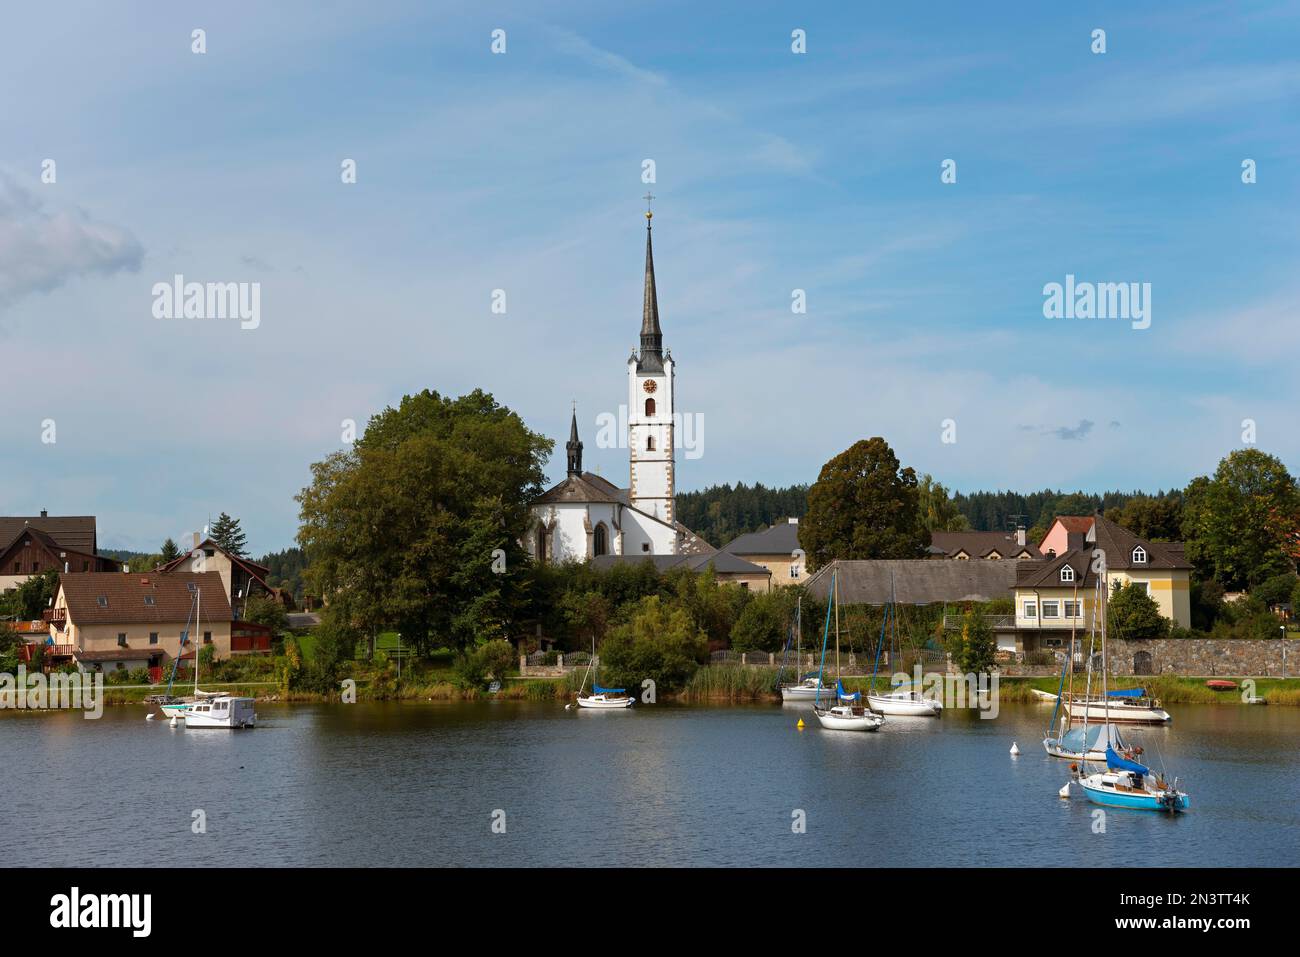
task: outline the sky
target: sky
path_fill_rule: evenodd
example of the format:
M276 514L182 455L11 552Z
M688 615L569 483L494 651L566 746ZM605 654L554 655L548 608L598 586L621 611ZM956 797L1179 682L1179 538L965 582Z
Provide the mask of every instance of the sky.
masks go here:
M571 404L576 401L587 468L626 485L627 450L597 447L597 421L626 402L626 361L639 336L646 191L654 193L656 278L664 340L677 363L678 411L700 423L693 458L678 452L678 491L724 482L811 483L825 461L861 438L883 435L904 463L956 490L1177 488L1251 441L1300 471L1297 162L1300 158L1300 5L1293 3L1124 4L584 3L49 3L6 6L0 24L0 357L9 373L0 415L0 514L96 514L101 547L153 551L225 511L241 519L254 555L292 545L310 464L347 445L345 428L426 387L455 396L482 387L558 443L547 477L561 480ZM1121 318L1047 318L1045 287L1074 282L1133 283L1149 291L1149 327ZM257 283L258 321L158 316L156 283Z

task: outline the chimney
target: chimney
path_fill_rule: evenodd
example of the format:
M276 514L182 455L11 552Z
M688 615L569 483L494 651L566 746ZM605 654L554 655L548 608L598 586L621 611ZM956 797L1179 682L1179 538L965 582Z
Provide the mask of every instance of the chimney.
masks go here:
M1018 525L1016 531L1016 539L1018 547L1024 547L1026 544L1026 528L1022 525Z
M200 543L200 536L197 531L193 533L192 538L193 538L192 549L197 549Z
M42 509L40 513L40 517L43 518L47 518L48 514L47 510L43 509Z

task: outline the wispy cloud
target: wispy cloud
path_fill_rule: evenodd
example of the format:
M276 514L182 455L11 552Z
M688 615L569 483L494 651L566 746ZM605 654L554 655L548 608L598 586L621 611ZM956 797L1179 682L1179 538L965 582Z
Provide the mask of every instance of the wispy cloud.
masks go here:
M143 247L129 231L94 219L81 209L48 211L44 201L9 175L0 172L0 305L5 305L32 293L53 291L73 278L96 274L110 274L122 271L138 271L144 255Z

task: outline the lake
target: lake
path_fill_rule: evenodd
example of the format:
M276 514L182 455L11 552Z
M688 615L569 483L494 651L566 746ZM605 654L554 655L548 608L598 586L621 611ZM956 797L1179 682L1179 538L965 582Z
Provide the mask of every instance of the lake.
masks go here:
M1134 729L1128 736L1145 746L1145 762L1177 774L1193 808L1183 816L1108 809L1098 834L1090 802L1058 797L1069 763L1046 756L1040 744L1051 707L1006 704L995 721L951 710L940 719L891 718L879 733L823 732L809 709L790 706L639 706L631 712L566 712L560 702L493 702L308 705L258 704L260 726L251 732L190 731L144 720L143 706L110 707L94 722L75 712L0 712L0 801L11 837L9 864L42 866L175 865L577 865L593 861L634 865L863 865L918 866L1295 865L1300 858L1300 708L1176 706L1171 727ZM806 834L791 833L794 810L806 814ZM191 833L197 809L206 816L206 834ZM495 811L504 811L505 834L491 831Z

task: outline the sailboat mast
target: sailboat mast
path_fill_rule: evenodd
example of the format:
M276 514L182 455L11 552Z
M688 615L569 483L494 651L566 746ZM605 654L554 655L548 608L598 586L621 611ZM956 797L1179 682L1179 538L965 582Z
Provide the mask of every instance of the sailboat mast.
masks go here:
M194 664L195 696L198 697L199 688L198 681L199 647L198 642L196 639L193 643L194 651ZM195 624L196 631L201 631L201 588L196 587Z
M840 679L841 673L839 647L839 611L838 584L837 574L833 581L834 593L835 617L836 657L836 667L837 681Z

